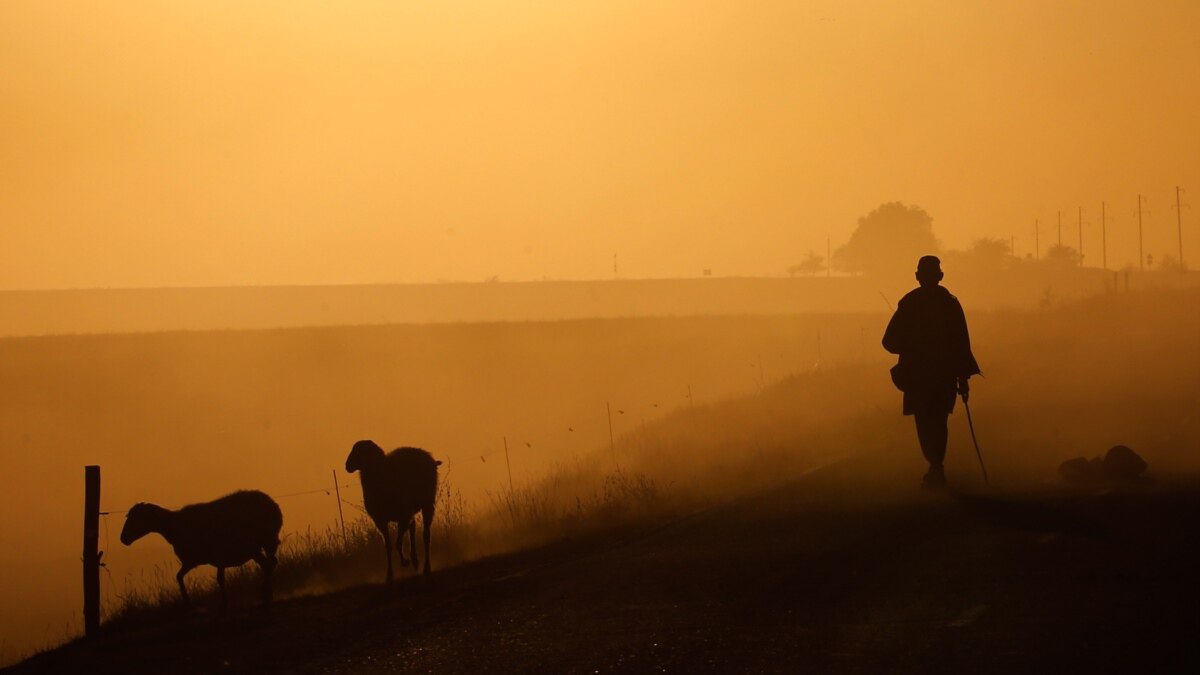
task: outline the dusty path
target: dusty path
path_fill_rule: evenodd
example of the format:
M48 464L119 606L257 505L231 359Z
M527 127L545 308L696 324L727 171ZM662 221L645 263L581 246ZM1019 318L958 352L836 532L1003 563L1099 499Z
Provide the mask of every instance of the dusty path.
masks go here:
M376 586L278 604L268 615L250 611L223 618L203 616L126 632L42 655L19 667L20 672L193 672L280 671L350 673L375 672L881 672L1159 671L1200 665L1200 552L1200 490L1169 489L1100 495L926 495L915 491L911 480L848 461L799 479L779 489L664 524L597 536L436 573L432 586L411 579L391 590Z

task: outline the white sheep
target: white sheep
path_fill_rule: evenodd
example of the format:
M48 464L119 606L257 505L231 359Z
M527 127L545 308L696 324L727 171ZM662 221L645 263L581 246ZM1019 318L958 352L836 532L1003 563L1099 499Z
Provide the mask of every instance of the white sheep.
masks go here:
M276 553L280 543L279 534L282 524L282 514L277 504L267 495L258 491L238 491L210 502L189 505L174 511L150 503L138 503L129 510L120 538L126 546L152 532L160 533L173 548L181 566L176 578L185 603L192 606L184 582L185 575L196 566L207 564L217 567L217 582L220 589L222 610L226 609L225 582L225 567L238 567L253 558L264 572L263 604L270 604L272 597L271 574L277 563Z
M402 447L385 454L380 446L368 439L355 443L346 461L346 472L362 471L360 476L365 509L383 536L387 563L386 578L389 584L393 579L389 522L396 522L399 528L396 543L402 564L406 562L402 550L404 530L408 529L411 543L412 565L415 570L419 565L415 536L415 515L419 510L422 515L422 531L425 552L424 575L430 575L430 530L433 518L437 489L437 468L442 462L434 459L427 451L418 448Z

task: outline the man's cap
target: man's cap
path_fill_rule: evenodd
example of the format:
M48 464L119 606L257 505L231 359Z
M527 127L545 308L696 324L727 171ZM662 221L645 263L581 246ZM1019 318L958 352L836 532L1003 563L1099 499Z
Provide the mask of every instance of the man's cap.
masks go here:
M917 273L931 272L936 273L941 273L940 264L940 259L936 256L931 255L921 256L918 262L917 269Z

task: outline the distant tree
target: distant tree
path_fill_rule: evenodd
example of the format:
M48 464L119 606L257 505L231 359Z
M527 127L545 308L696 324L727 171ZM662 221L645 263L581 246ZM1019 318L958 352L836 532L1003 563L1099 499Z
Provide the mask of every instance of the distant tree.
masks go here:
M999 261L1003 261L1011 256L1010 243L1004 239L984 237L978 239L973 242L969 250L970 253L978 258L983 259Z
M790 266L787 270L790 276L794 276L798 274L805 276L811 276L822 272L826 269L824 256L820 256L811 249L806 258L800 263Z
M1175 256L1166 253L1160 260L1158 266L1158 271L1163 272L1181 273L1186 271L1186 266L1179 261Z
M914 271L919 256L938 253L938 245L932 230L932 219L926 211L915 205L910 206L899 202L889 202L881 205L866 215L859 218L857 227L848 243L838 249L834 255L834 262L838 268L853 273L864 273L869 275L884 276Z
M968 269L978 271L997 271L1010 264L1015 260L1011 255L1009 242L1002 239L985 237L975 240L965 252L956 252L952 255L948 253L947 257L953 258L953 266L959 269Z
M1081 260L1079 253L1075 248L1061 244L1057 244L1050 247L1043 256L1043 260L1048 264L1058 267L1079 267Z

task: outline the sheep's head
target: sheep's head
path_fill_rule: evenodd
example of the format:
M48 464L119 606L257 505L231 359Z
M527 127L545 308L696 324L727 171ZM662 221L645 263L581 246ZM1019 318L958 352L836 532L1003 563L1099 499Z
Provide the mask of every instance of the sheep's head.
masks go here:
M383 458L384 452L380 446L371 440L361 440L355 443L346 461L346 472L353 473L364 468Z
M149 503L139 503L131 507L127 513L125 523L120 536L121 542L127 546L149 533L158 529L162 508Z

